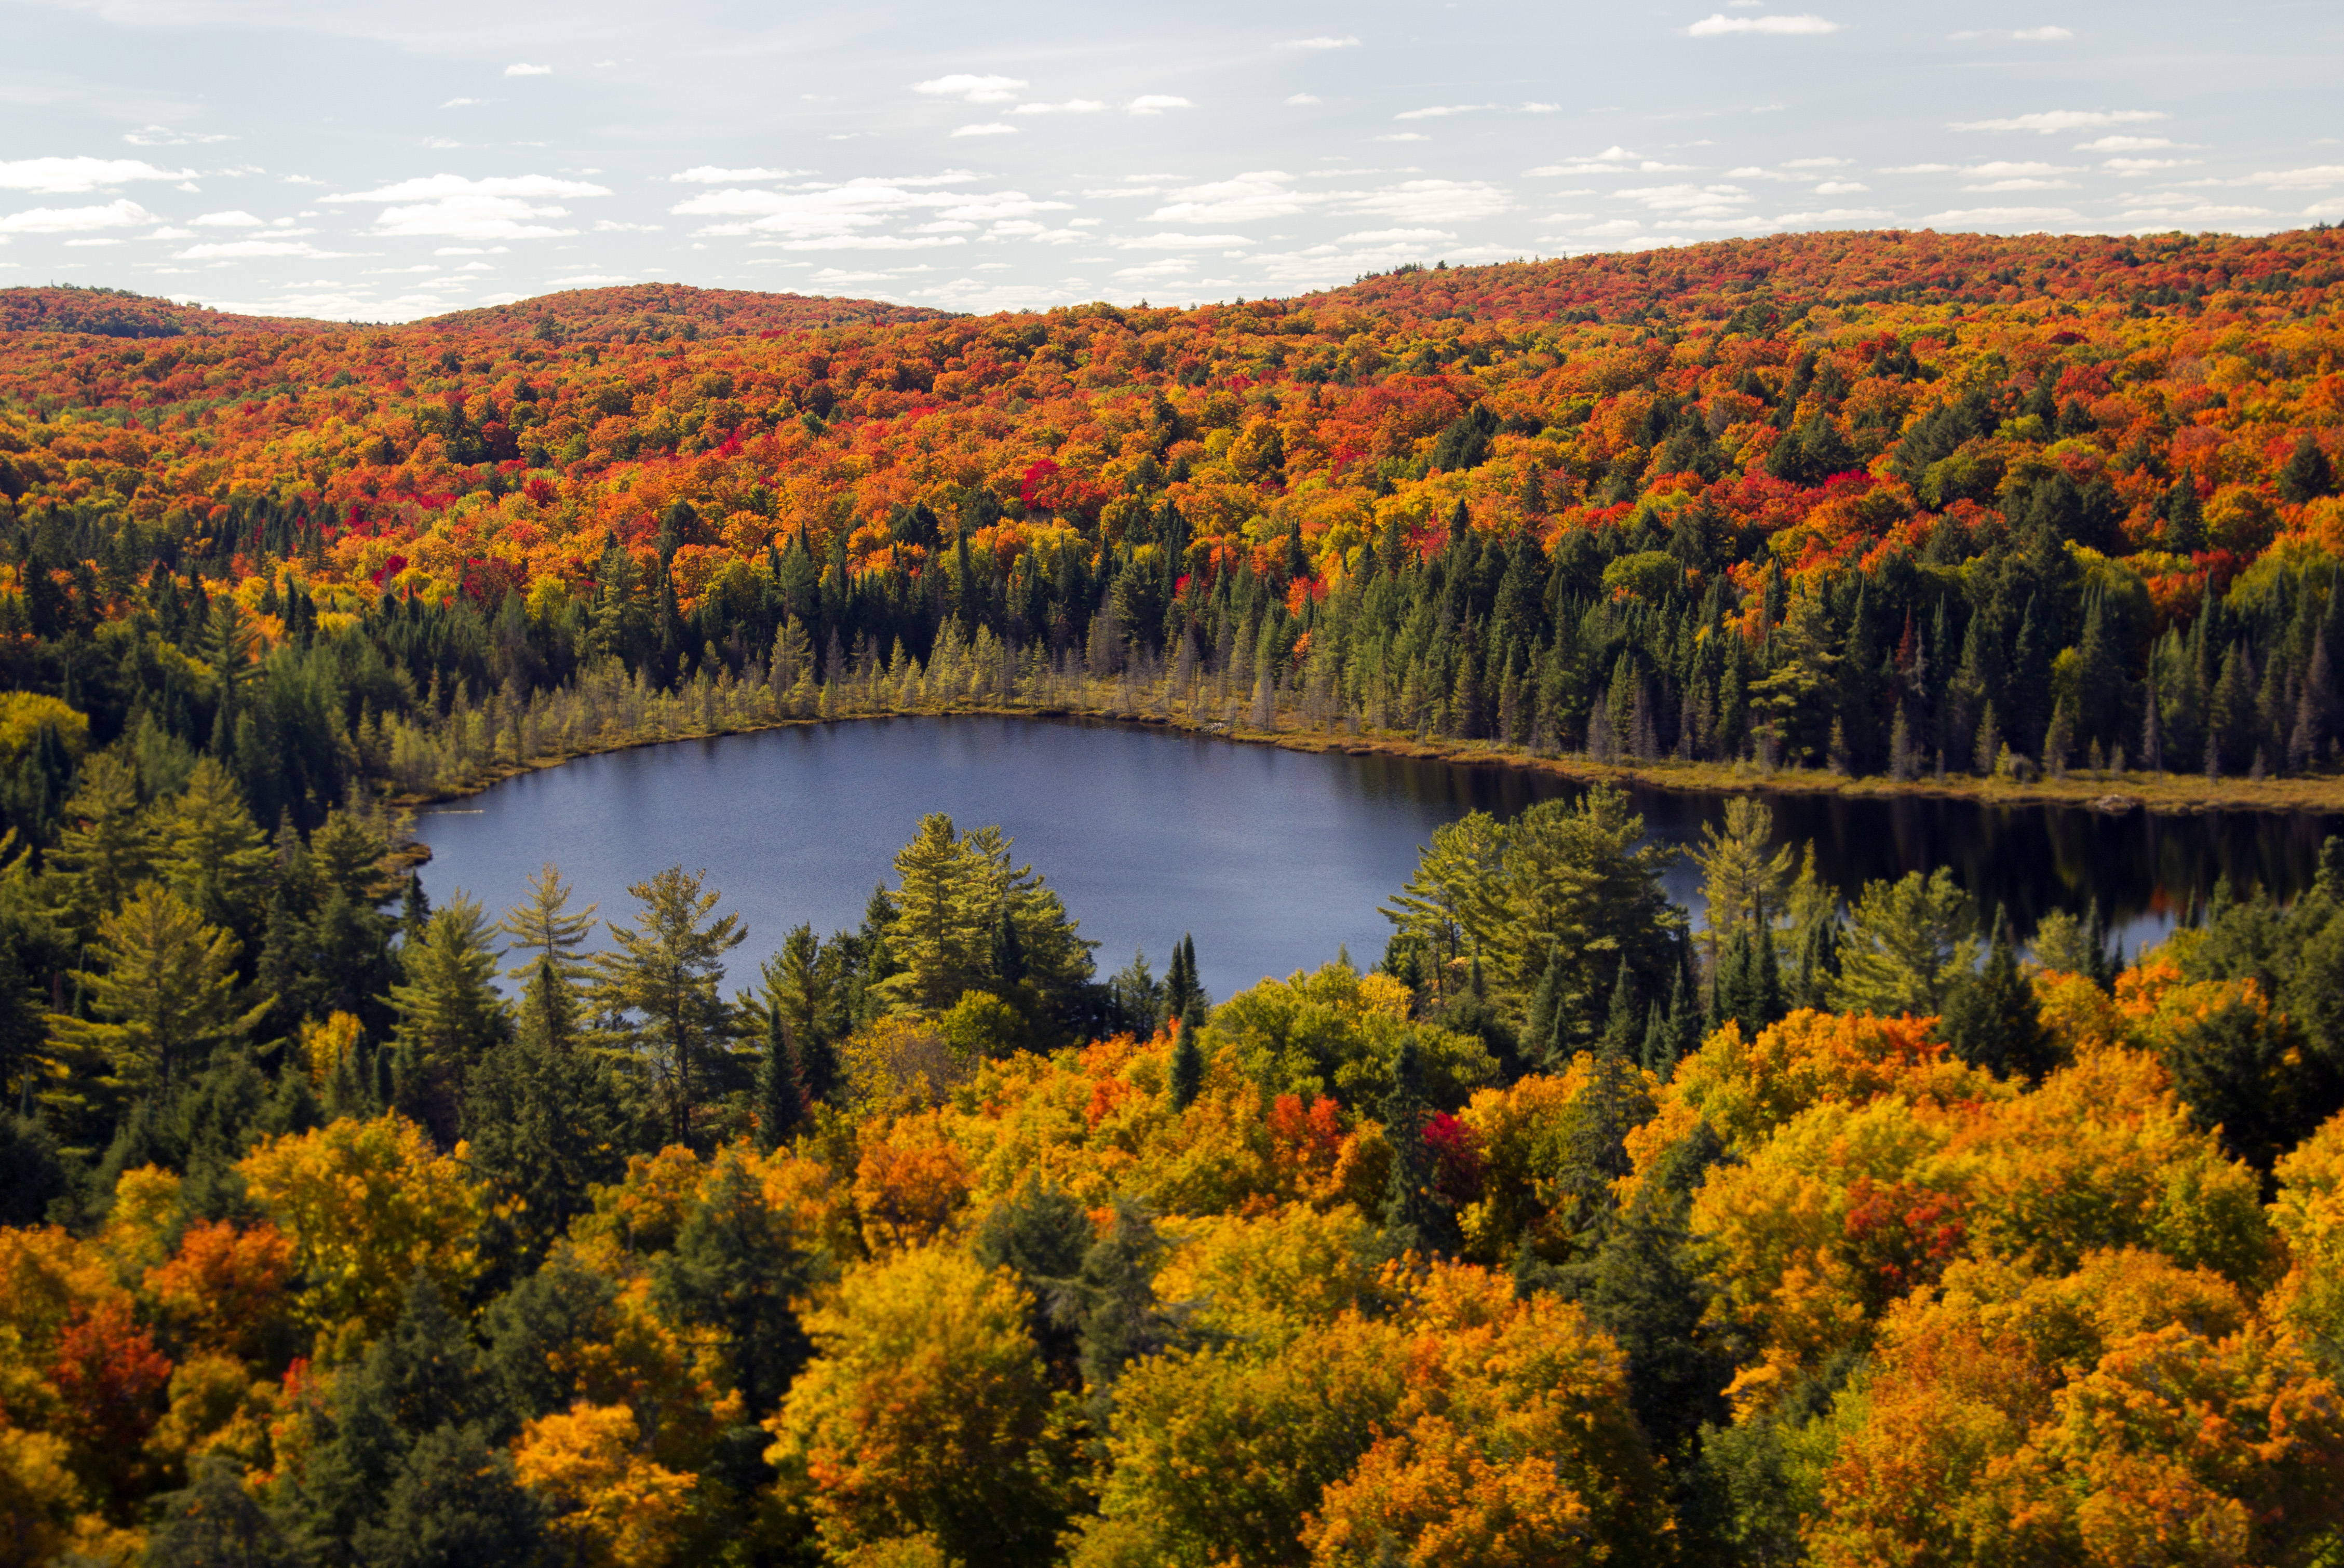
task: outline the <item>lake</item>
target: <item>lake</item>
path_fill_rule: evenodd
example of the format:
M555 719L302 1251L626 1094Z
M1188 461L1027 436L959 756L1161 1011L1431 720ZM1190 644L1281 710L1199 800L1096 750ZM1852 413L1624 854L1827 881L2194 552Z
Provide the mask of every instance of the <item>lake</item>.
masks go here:
M460 887L500 913L550 859L607 918L629 918L628 885L673 864L702 871L750 932L728 975L738 987L802 921L823 933L854 926L923 813L945 811L964 829L999 824L1096 941L1102 978L1143 947L1158 976L1180 935L1194 933L1202 976L1215 997L1331 959L1344 947L1363 966L1379 955L1389 928L1377 908L1402 885L1435 827L1478 807L1505 816L1581 786L1514 768L1283 751L1137 725L951 715L817 724L598 754L516 778L418 818L417 834L433 851L421 876L435 903ZM2081 911L2096 897L2128 952L2159 937L2220 878L2290 895L2309 881L2320 840L2344 821L2309 814L2102 814L2078 809L1787 794L1771 797L1779 837L1815 843L1820 874L1852 897L1864 881L1947 864L1975 895L2006 905L2022 931L2052 909ZM1702 824L1723 819L1725 795L1632 790L1651 835L1666 844L1697 843ZM1682 859L1669 875L1672 895L1697 910L1697 872Z

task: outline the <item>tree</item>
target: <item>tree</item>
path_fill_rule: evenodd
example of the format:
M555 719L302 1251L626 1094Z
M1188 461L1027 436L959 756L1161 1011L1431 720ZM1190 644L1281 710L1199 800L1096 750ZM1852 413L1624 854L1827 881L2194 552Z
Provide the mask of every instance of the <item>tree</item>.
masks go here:
M514 1478L548 1509L547 1533L568 1548L564 1560L588 1568L656 1568L672 1559L693 1510L698 1477L667 1469L645 1454L638 1418L625 1406L581 1403L566 1411L548 1414L531 1421L513 1448Z
M780 952L765 961L760 971L760 1000L770 1020L777 1017L789 1042L808 1105L824 1103L834 1096L839 1084L835 1043L847 1026L840 959L834 946L826 949L807 923L791 930Z
M273 863L267 842L254 823L231 774L208 756L197 762L186 789L175 799L159 806L156 814L154 866L163 882L200 913L204 920L241 936L249 933L262 909L262 895Z
M1184 1111L1194 1103L1202 1087L1206 1066L1200 1036L1205 1026L1204 1009L1200 1000L1192 993L1177 1020L1177 1031L1169 1069L1169 1088L1175 1108Z
M2335 484L2333 467L2313 434L2307 432L2299 437L2295 448L2278 475L2278 487L2284 501L2298 505L2334 493Z
M711 919L721 895L702 890L702 875L685 874L679 865L628 888L641 905L633 929L610 925L618 952L596 956L595 1001L623 1020L620 1038L636 1053L662 1109L669 1138L682 1144L692 1140L692 1118L723 1065L730 1019L718 990L723 973L723 956L747 936L734 915Z
M461 1127L473 1167L505 1201L523 1260L534 1260L568 1231L571 1220L591 1210L591 1189L617 1181L624 1173L631 1121L606 1065L579 1041L571 1000L550 959L542 959L521 1001L515 1037L490 1047L469 1074L463 1087Z
M65 804L58 840L47 857L52 869L65 877L76 925L84 932L94 931L99 919L117 908L149 872L150 846L134 766L118 753L108 751L92 756L83 767L76 792Z
M520 960L506 970L507 977L526 982L537 977L541 965L551 964L559 980L569 986L581 985L591 968L580 952L593 926L599 905L591 905L574 913L569 909L572 890L550 861L530 879L528 897L510 907L497 929L513 939L509 952L520 956Z
M923 818L916 836L894 858L900 886L890 895L894 913L886 929L892 958L904 966L903 973L882 984L885 992L931 1012L943 1012L970 990L997 990L1007 999L1028 999L1024 1010L1056 1032L1095 970L1089 949L1056 893L1029 866L1012 865L1009 841L995 826L958 834L950 817L934 813ZM1014 955L1024 974L1015 980L995 972L995 955ZM1005 919L1015 926L1005 940L997 936Z
M661 1303L676 1321L714 1331L752 1421L770 1414L805 1361L809 1347L793 1303L815 1283L815 1264L789 1206L770 1201L762 1180L735 1147L720 1152L669 1253L659 1261L655 1290Z
M1430 1110L1424 1096L1423 1072L1414 1034L1403 1035L1392 1068L1392 1080L1381 1106L1385 1138L1391 1149L1391 1163L1384 1206L1388 1249L1395 1254L1414 1250L1440 1254L1453 1253L1460 1242L1454 1216L1436 1189L1434 1161L1423 1132Z
M1963 1060L1999 1074L2038 1077L2056 1063L2052 1043L2043 1027L2034 989L2020 971L2006 916L1997 908L1985 964L1978 974L1959 976L1946 999L1940 1032Z
M411 1077L399 1086L403 1105L445 1137L452 1136L468 1074L507 1033L510 1020L492 982L497 956L480 905L457 890L429 920L419 939L402 952L406 981L390 987L402 1066Z
M235 940L227 932L204 923L196 910L165 889L150 883L99 924L96 946L101 968L74 973L86 991L93 1019L57 1015L52 1027L61 1045L100 1059L106 1085L123 1093L167 1092L199 1069L209 1048L256 1023L268 1009L267 1002L239 1016L233 1008Z
M1737 795L1726 801L1725 830L1721 834L1714 823L1702 823L1701 844L1687 854L1702 873L1707 955L1713 970L1721 961L1723 945L1744 924L1763 918L1765 909L1781 909L1793 864L1794 851L1788 844L1770 855L1767 852L1773 836L1772 809L1755 797Z
M1006 1271L987 1271L957 1249L920 1247L847 1271L834 1300L805 1319L817 1352L767 1428L776 1438L768 1456L788 1489L809 1506L825 1547L837 1557L908 1537L928 1535L955 1561L1007 1564L1048 1563L1070 1500L1064 1473L1068 1459L1052 1445L1049 1383L1026 1327L1027 1294Z
M303 1310L312 1324L333 1330L354 1320L368 1332L377 1332L394 1320L418 1271L449 1287L468 1280L479 1269L478 1234L488 1208L485 1194L462 1169L466 1148L442 1157L415 1123L394 1114L371 1120L340 1119L314 1131L269 1138L237 1164L254 1200L291 1236L304 1279Z
M288 1568L297 1561L276 1523L247 1491L237 1463L224 1455L207 1454L193 1461L187 1487L154 1500L159 1519L149 1539L144 1561L155 1568Z
M1957 979L1973 968L1977 952L1970 899L1954 883L1950 870L1942 867L1928 876L1915 871L1894 884L1877 881L1866 884L1840 946L1840 976L1830 991L1834 1010L1884 1016L1940 1014Z

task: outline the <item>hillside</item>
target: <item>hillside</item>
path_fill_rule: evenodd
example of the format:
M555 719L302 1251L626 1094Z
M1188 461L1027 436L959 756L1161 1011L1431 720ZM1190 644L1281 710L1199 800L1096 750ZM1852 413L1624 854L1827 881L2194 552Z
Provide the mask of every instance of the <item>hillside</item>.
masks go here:
M595 340L663 341L669 339L757 335L865 323L889 325L942 319L944 311L863 300L650 283L559 292L504 305L448 314L412 324L418 329L502 336L528 336L551 341Z
M111 338L139 339L224 335L247 332L305 333L347 331L349 325L301 319L263 318L227 314L118 289L53 285L0 289L0 333L73 333Z
M985 318L652 286L567 295L393 329L249 330L134 342L32 333L0 336L0 495L36 532L65 622L95 627L135 608L152 561L248 582L295 564L313 592L356 608L387 592L488 615L510 592L548 616L614 617L550 665L603 651L668 678L763 661L789 617L846 660L931 659L946 630L1080 653L1105 671L1187 656L1267 679L1265 722L1306 701L1314 722L1652 762L1806 762L1857 775L2056 771L2122 754L2207 776L2328 768L2344 727L2322 628L2343 541L2344 376L2339 374L2343 236L2324 228L2259 238L1821 234L1551 262L1400 271L1308 297L1178 309L1093 306Z

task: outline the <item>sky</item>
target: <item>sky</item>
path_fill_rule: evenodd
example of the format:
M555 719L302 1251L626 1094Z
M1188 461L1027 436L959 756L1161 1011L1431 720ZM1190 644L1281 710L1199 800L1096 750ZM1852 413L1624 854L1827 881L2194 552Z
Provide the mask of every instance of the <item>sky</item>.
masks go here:
M97 284L250 312L392 322L576 288L650 281L856 297L983 312L1102 299L1163 304L1298 293L1412 261L1467 264L1809 229L1900 227L2005 232L2273 231L2344 217L2344 5L2269 2L2214 13L2167 1L1935 5L1706 0L1680 5L910 5L874 0L757 6L715 0L325 4L313 0L0 0L0 285Z

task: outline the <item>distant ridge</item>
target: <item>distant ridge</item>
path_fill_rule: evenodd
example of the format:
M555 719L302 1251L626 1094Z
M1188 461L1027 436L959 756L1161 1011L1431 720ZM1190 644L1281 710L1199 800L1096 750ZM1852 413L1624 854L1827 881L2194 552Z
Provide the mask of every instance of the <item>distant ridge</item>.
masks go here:
M345 332L362 329L445 332L569 341L585 339L654 340L736 336L861 324L887 325L943 318L949 312L870 300L696 288L675 284L642 284L565 291L381 328L360 323L227 313L120 289L65 285L0 289L0 332L62 332L125 339L159 339L259 332Z

